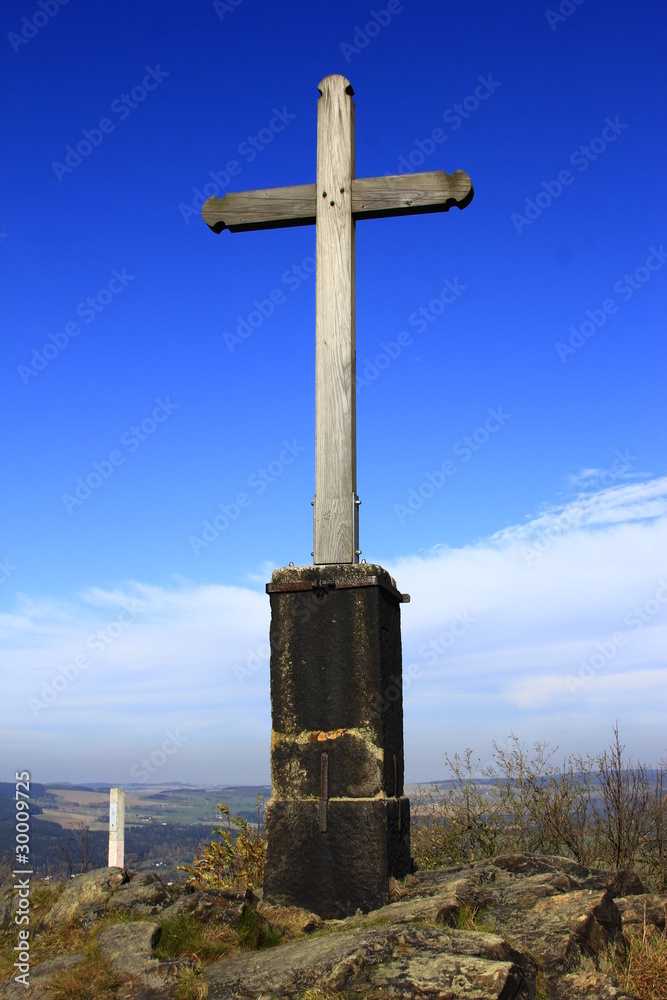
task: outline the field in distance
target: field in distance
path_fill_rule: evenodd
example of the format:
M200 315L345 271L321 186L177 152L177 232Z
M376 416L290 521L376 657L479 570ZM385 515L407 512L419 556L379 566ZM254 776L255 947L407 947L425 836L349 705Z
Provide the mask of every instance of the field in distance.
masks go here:
M217 826L221 817L216 803L225 801L233 815L240 815L251 820L256 819L257 796L261 795L264 802L270 797L270 786L213 786L202 787L170 784L127 787L125 793L126 812L125 826L143 826L149 824L167 824ZM96 783L91 785L45 784L43 795L33 800L34 805L41 807L42 812L34 817L34 822L40 819L57 823L67 830L82 824L91 830L108 831L109 817L109 786Z

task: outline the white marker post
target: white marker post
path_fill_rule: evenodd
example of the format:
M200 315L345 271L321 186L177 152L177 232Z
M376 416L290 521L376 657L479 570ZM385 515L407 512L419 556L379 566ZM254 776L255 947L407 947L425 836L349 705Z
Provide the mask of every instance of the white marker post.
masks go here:
M109 824L109 842L108 863L109 867L124 867L124 834L125 812L125 791L120 788L110 788Z

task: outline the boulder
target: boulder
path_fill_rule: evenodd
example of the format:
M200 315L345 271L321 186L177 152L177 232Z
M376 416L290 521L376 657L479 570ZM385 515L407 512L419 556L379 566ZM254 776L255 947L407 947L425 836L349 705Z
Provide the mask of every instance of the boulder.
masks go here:
M270 998L294 995L314 985L365 992L382 991L393 997L421 995L532 1000L536 996L538 964L542 993L549 1000L573 1000L578 997L605 1000L628 1000L611 978L599 971L611 955L624 953L621 914L611 894L621 888L644 889L633 873L593 871L568 859L515 854L479 863L417 873L406 878L397 900L369 913L327 923L337 933L285 945L261 954L250 954L212 965L207 972L212 997L256 997L260 995ZM474 919L479 930L456 930L457 923Z
M173 901L174 895L170 888L164 885L157 875L151 872L131 875L128 881L120 885L117 890L108 900L108 907L111 911L121 909L135 915L155 915L160 910L166 907Z
M596 972L585 972L581 973L570 973L560 978L557 982L553 984L549 996L555 1000L594 1000L639 1000L620 989L609 976Z
M52 995L50 989L50 980L55 973L66 970L83 962L85 956L81 954L72 954L49 959L30 968L28 987L13 980L7 984L0 985L0 999L5 1000L48 1000Z
M179 895L174 901L160 912L160 921L165 921L176 917L180 914L191 914L201 921L208 923L213 921L221 923L234 924L238 922L241 914L243 895L230 898L231 894L224 890L208 889Z
M173 891L163 883L155 873L132 873L120 868L102 868L77 876L68 883L60 897L43 919L41 926L45 928L68 924L75 920L82 920L84 927L92 926L103 914L120 910L136 916L153 916L171 904L175 897Z
M448 1000L639 1000L623 992L608 971L611 957L625 953L624 930L642 932L645 924L663 934L666 923L666 896L646 893L640 880L630 872L600 872L564 858L514 854L481 862L412 874L393 888L393 901L372 912L327 922L298 907L279 907L264 901L261 892L245 894L213 889L196 891L185 885L165 886L153 872L139 875L116 868L103 869L72 879L45 918L41 928L63 926L77 919L85 928L111 913L154 918L108 924L97 934L100 946L121 982L116 1000L174 1000L178 971L193 966L194 959L161 961L152 956L162 921L188 913L199 921L241 928L247 947L276 937L269 930L284 934L278 947L238 954L211 964L205 972L210 998L283 1000L317 987L325 996L345 992L375 1000L411 1000L418 996ZM28 990L12 982L0 987L0 998L46 999L49 978L57 970L83 961L79 955L50 960L32 968ZM0 894L0 918L11 921L12 891Z
M664 933L667 925L667 894L657 894L643 893L637 895L625 896L614 900L620 912L624 932L629 931L642 935L645 925L649 933Z
M98 933L98 940L102 954L110 961L113 970L120 978L125 979L155 971L159 963L152 956L153 949L159 940L162 930L159 924L146 921L134 921L107 925Z
M79 875L70 881L54 905L43 918L41 926L45 928L68 924L76 920L80 921L84 927L92 926L104 911L109 900L119 887L129 881L129 875L125 870L115 867L107 867Z
M392 924L365 928L350 926L333 933L295 942L263 952L248 953L211 965L206 972L210 1000L247 1000L251 998L297 996L303 991L317 987L325 991L353 990L361 995L371 995L373 991L385 991L384 996L411 998L417 995L466 1000L528 1000L534 996L535 964L529 957L520 955L495 936L426 926Z
M121 983L117 996L118 1000L160 1000L173 997L178 971L188 967L195 967L194 959L184 959L167 961L155 959L152 953L159 940L162 930L159 924L147 921L132 921L107 925L98 933L98 941L103 955L110 961L112 969Z

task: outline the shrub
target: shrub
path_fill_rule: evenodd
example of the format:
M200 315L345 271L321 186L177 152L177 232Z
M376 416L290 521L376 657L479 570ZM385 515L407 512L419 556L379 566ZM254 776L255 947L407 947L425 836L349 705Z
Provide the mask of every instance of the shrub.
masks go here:
M188 872L190 882L198 887L217 887L243 890L247 888L253 889L261 885L263 881L266 846L265 838L261 834L261 818L262 798L260 794L257 799L257 815L256 828L252 828L248 820L238 816L232 818L228 806L224 803L217 804L220 814L227 817L227 827L217 827L213 832L222 839L199 847L191 865L178 865L179 869Z
M637 872L649 888L662 893L667 883L667 846L665 842L667 803L664 786L666 764L662 761L653 778L649 767L626 756L615 724L612 746L596 757L569 756L560 768L552 762L557 750L550 750L546 743L537 741L529 751L512 732L507 748L494 744L493 764L481 769L471 750L444 758L454 778L448 789L421 790L413 800L412 852L419 868L431 868L447 864L471 862L507 853L522 852L565 855L589 867L613 869L629 868Z

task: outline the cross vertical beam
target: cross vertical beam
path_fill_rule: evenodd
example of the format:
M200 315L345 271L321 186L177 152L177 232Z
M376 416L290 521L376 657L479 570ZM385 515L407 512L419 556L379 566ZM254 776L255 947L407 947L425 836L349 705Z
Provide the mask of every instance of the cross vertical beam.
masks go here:
M316 269L316 489L314 501L314 564L358 563L358 505L356 491L356 352L355 309L355 221L352 214L352 182L355 176L353 90L348 80L340 75L330 75L319 84L317 140Z
M214 232L242 232L316 224L316 489L314 501L314 565L358 563L358 500L356 491L355 223L357 219L384 218L448 211L455 204L460 210L471 202L474 192L469 176L459 169L450 175L441 170L417 174L355 179L353 88L343 75L330 75L319 83L316 183L244 192L230 192L222 199L211 197L202 208L203 219Z

